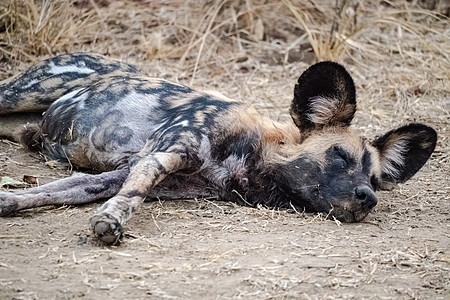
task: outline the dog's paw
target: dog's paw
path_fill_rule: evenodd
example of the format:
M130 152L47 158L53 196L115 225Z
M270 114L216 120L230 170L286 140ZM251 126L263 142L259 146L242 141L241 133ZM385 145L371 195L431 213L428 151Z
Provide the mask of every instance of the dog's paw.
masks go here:
M97 238L106 244L111 245L117 245L119 244L123 234L123 228L116 218L108 214L101 213L91 218L91 223L93 231Z
M0 192L0 216L6 216L18 210L18 204L17 200L12 197L11 198L11 193L4 192Z

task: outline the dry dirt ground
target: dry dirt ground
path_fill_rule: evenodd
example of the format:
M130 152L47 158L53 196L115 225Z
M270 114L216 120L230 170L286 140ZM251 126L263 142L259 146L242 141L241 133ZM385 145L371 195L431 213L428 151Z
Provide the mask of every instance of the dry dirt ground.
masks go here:
M116 247L101 246L92 236L88 223L99 203L75 207L51 207L27 210L0 219L0 299L450 299L449 110L449 46L448 9L439 1L380 2L371 6L364 1L347 1L342 11L334 6L334 1L129 1L28 1L0 4L0 80L16 74L35 60L56 53L72 51L89 51L101 53L137 64L143 72L190 84L201 89L215 89L230 97L242 98L252 103L263 113L278 119L289 119L287 111L296 79L307 66L316 60L333 59L345 64L355 79L359 102L354 127L369 138L400 125L413 121L422 122L434 127L440 133L436 151L421 171L408 182L391 191L380 193L379 204L362 223L344 224L314 214L237 206L231 203L202 199L144 203L126 227L126 235L122 244ZM72 171L62 169L8 140L0 140L0 176L22 181L25 174L37 179L38 185L71 175ZM341 25L329 32L334 19ZM13 189L5 184L1 190Z

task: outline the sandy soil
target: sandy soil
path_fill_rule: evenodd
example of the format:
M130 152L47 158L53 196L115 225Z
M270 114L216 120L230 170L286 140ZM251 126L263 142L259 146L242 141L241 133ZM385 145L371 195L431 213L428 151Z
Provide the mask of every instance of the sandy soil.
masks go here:
M342 224L319 215L260 208L256 209L205 199L145 203L126 227L126 235L122 244L116 247L103 247L93 238L88 222L99 203L75 207L51 207L27 210L0 219L0 299L420 299L450 299L450 280L449 121L449 60L444 54L430 54L418 46L417 35L404 33L399 45L399 28L373 28L373 33L382 32L386 40L363 36L357 41L367 47L343 58L355 79L360 103L354 126L369 138L405 122L420 121L436 128L440 134L436 151L421 171L408 182L392 191L380 193L378 206L362 223ZM198 88L216 89L230 97L244 98L255 105L261 112L279 119L288 119L287 110L296 78L312 60L311 53L298 46L290 59L276 51L280 44L263 44L258 51L246 52L245 59L235 56L231 64L223 66L212 56L200 61L194 77L184 67L164 58L174 54L163 53L150 61L138 44L135 52L112 45L106 49L94 44L83 48L75 45L73 49L95 51L137 63L144 72L192 84ZM52 168L37 154L27 152L16 143L0 139L0 176L22 180L24 175L36 177L40 185L71 175L71 170ZM0 65L0 78L5 78L22 70L27 63L18 65L5 54ZM423 36L437 43L442 39L442 23L431 24L435 31L420 31ZM134 13L139 24L139 12L144 11L135 0L126 10ZM358 63L354 56L374 48L384 56L360 55ZM108 5L97 8L107 16ZM268 24L264 22L266 35L270 34Z

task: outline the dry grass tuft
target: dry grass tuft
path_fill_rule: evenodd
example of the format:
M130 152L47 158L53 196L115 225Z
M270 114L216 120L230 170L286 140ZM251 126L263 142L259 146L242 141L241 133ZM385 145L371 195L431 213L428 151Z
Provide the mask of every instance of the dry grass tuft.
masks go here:
M4 56L18 60L25 58L32 60L37 56L51 55L57 52L69 51L73 48L83 44L87 40L83 37L83 33L96 30L98 26L97 21L94 17L96 11L88 11L77 8L74 2L66 1L53 1L45 0L39 3L31 0L20 1L14 0L1 7L2 21L0 25L4 30L2 36L4 39L1 49ZM82 27L84 31L79 31Z

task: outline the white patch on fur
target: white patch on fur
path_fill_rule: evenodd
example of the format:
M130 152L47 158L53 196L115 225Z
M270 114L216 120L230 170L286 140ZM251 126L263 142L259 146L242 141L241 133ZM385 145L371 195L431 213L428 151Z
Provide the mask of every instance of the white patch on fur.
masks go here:
M175 126L189 127L187 126L189 126L189 122L188 120L184 120L180 122L175 124Z
M55 101L54 101L52 105L54 105L61 102L72 101L70 102L81 101L79 100L83 101L88 97L88 93L85 93L81 95L78 97L73 97L78 93L83 90L85 89L83 87L82 89L78 89L68 93L62 96Z
M23 91L25 89L27 89L36 84L37 83L41 82L40 81L36 79L35 79L33 80L32 80L22 87Z
M185 120L178 122L171 125L167 127L162 131L161 135L163 135L167 132L171 130L176 127L187 127L189 126L189 122L188 120Z
M404 158L407 151L407 140L398 140L397 142L383 152L381 159L381 163L382 171L388 175L392 177L397 178L400 174L400 170L397 168L404 165Z
M340 103L339 99L317 96L310 99L311 104L310 105L312 112L308 115L308 119L312 122L316 124L327 124L332 117L338 109L339 103Z
M53 63L55 62L50 62L49 65L50 68L49 73L55 75L67 73L73 73L73 72L81 74L89 74L94 72L95 71L86 67L81 67L74 65L57 66Z

